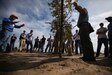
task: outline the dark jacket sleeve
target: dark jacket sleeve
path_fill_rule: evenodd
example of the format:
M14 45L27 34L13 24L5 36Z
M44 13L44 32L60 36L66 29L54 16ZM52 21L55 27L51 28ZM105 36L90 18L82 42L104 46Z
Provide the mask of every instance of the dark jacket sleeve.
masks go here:
M21 28L21 24L20 26L16 25L15 24L14 28Z

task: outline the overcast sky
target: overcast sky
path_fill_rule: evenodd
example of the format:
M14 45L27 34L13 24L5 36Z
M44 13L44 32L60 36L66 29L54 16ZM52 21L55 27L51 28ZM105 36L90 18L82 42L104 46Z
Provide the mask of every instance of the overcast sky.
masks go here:
M5 17L9 17L10 14L14 14L18 16L19 17L19 21L22 21L18 24L20 24L24 23L25 25L26 26L20 29L14 29L14 32L18 37L23 30L26 30L28 34L28 32L32 29L34 30L34 39L37 36L42 37L42 35L45 35L47 39L48 37L51 33L50 32L50 26L49 24L45 24L45 22L47 22L52 21L52 17L49 9L48 2L50 2L53 0L0 0L0 23L1 23L3 18ZM94 48L96 50L97 39L97 35L95 34L97 29L99 28L99 23L102 22L106 25L104 25L105 27L109 24L108 23L105 19L105 17L112 16L112 0L79 0L78 3L79 4L84 7L86 7L89 13L89 20L93 27L94 27L95 31L95 32L91 34L91 38L93 42ZM76 21L76 22L71 23L73 24L73 26L76 25L77 19L78 19L78 15L80 15L76 12L78 11L74 11L74 13L72 13L72 19L73 17ZM73 34L77 28L75 28L71 31L73 31Z

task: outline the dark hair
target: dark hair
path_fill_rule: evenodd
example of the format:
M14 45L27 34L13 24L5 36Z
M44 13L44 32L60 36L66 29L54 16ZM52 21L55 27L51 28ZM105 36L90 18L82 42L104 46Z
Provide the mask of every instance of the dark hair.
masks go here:
M32 32L33 32L33 30L29 31Z
M105 24L103 23L98 24L101 26L102 26Z
M75 31L78 32L78 30Z
M25 30L22 32L27 32Z

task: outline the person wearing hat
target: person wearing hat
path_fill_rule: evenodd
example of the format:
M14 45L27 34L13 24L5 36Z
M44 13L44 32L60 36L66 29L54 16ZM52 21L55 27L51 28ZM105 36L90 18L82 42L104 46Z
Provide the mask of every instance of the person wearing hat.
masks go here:
M108 41L106 33L107 33L107 29L108 28L104 27L104 23L100 23L99 26L101 27L97 30L96 34L98 35L98 43L96 56L97 58L100 54L100 52L102 44L104 44L105 47L104 50L105 48L104 53L105 57L108 57Z
M11 14L9 18L4 18L2 22L2 31L4 35L0 40L0 47L2 50L2 52L6 52L6 49L9 45L11 36L13 32L13 29L16 28L20 28L24 26L24 24L17 26L19 25L14 25L19 22L17 21L13 21L19 18L13 14L12 15ZM9 49L9 48L8 47L8 49Z
M108 32L109 44L109 58L112 58L112 17L106 17L108 18L104 18L109 22L108 28Z

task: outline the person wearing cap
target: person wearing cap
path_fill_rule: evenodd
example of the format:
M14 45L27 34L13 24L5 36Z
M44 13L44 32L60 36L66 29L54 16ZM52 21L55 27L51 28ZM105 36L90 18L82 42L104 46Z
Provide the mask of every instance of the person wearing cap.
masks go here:
M19 50L21 52L23 52L21 51L26 49L26 31L24 29L23 33L21 33L19 40L20 41Z
M112 17L111 16L106 18L105 18L109 23L108 28L108 32L109 44L109 58L112 58Z
M104 26L104 24L102 23L99 24L100 28L96 31L96 33L98 36L98 40L97 51L96 56L97 58L100 54L100 52L102 44L104 44L105 48L103 49L105 49L104 52L105 57L108 57L108 41L106 33L107 33L107 28L102 26Z
M30 54L32 52L33 46L33 42L32 44L33 40L33 30L31 30L30 33L29 32L26 36L26 40L27 48L26 52L29 52L29 44L30 46Z
M93 47L89 34L94 31L90 29L92 29L92 28L88 20L89 20L88 12L87 9L82 7L75 2L72 4L76 7L75 8L79 13L79 17L77 25L79 28L79 33L82 47L83 51L83 55L82 59L85 61L95 61L94 52Z
M11 14L9 18L4 18L2 22L2 31L4 34L4 38L3 36L1 40L0 38L0 47L4 53L5 51L6 53L6 49L10 42L11 35L12 35L14 27L15 28L20 28L24 26L24 24L20 25L14 25L19 22L17 21L13 21L19 18L18 17L12 14L12 16Z

